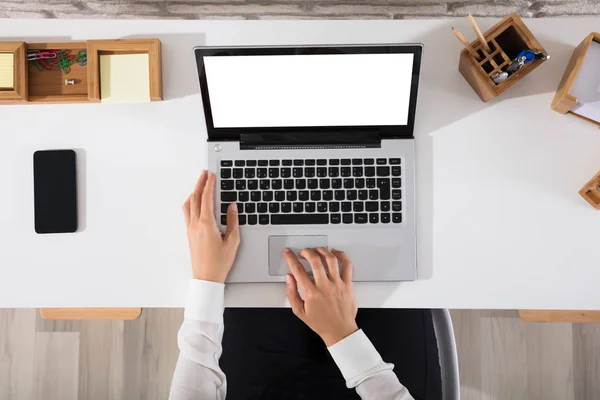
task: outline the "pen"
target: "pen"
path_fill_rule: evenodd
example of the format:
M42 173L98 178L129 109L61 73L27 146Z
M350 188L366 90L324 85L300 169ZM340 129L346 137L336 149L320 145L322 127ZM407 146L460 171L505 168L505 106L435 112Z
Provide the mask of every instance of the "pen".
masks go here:
M457 38L461 41L463 45L475 59L479 60L480 56L470 44L458 29L457 29L453 27L451 29Z

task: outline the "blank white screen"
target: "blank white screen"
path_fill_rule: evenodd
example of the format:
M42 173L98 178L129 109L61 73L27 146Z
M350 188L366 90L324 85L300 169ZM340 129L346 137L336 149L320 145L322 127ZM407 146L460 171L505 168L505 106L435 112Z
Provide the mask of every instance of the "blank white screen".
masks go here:
M412 74L413 53L402 54L345 54L323 55L228 56L204 57L214 128L249 127L354 126L381 125L407 125Z

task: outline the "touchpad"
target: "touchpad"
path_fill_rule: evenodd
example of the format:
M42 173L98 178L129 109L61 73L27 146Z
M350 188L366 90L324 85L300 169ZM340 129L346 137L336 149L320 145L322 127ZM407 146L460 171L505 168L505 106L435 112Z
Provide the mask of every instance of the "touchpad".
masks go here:
M284 275L291 272L283 255L284 248L289 248L295 253L306 270L311 273L311 268L308 262L304 259L298 256L299 252L305 248L324 247L328 247L328 237L325 235L303 235L299 236L284 235L280 236L269 236L269 275Z

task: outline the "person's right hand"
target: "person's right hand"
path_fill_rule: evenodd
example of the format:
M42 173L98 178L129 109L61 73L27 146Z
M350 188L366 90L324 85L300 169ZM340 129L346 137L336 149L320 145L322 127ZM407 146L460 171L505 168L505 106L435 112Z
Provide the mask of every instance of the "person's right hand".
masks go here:
M310 263L313 272L314 282L313 282L296 256L291 250L286 248L283 253L293 275L287 274L286 293L294 313L299 318L321 337L328 348L358 330L356 322L357 307L352 288L352 263L346 253L335 250L330 251L326 248L304 249L299 254ZM303 301L298 292L299 285L304 297ZM340 275L340 261L343 269Z

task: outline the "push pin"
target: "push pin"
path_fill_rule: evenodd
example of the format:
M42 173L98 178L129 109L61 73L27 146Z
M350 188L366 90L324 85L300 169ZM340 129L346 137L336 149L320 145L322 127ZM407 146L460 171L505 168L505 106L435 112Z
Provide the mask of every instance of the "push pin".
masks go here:
M585 185L580 191L580 195L594 207L598 210L600 210L600 172Z
M75 85L75 79L65 79L64 84L66 85L64 86Z

